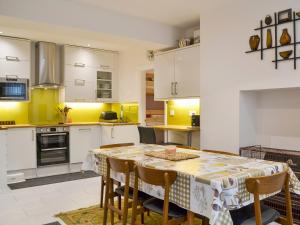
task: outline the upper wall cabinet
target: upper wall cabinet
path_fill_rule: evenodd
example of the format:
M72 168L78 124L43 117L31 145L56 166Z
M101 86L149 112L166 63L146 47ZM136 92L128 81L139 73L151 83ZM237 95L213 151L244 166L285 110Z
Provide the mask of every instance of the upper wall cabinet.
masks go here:
M118 85L117 70L116 66L117 62L118 54L114 52L71 46L64 46L64 69L65 91L65 102L115 102L118 98Z
M31 71L30 67L31 51L31 45L30 41L21 39L10 38L6 37L0 37L0 77L6 77L6 76L22 78L30 79L30 75Z
M194 46L190 46L180 49L178 49L167 52L160 53L155 56L154 69L155 76L154 83L154 95L155 99L160 100L166 99L181 98L200 97L200 49L198 44Z

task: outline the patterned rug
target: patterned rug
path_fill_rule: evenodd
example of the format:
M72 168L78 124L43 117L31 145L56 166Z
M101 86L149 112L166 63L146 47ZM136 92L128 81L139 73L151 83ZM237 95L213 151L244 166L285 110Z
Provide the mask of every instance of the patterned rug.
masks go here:
M55 216L59 218L67 225L102 225L103 219L103 212L104 212L102 208L99 208L99 205L95 206L93 206L88 208L84 208L59 214ZM151 212L149 217L148 217L145 212L145 225L155 225L160 224L162 223L162 219L161 215ZM201 225L201 220L199 219L195 219L195 225ZM117 217L115 212L115 224L121 224ZM128 222L129 225L131 221L131 211L129 211ZM107 224L110 224L110 219L108 215L108 220Z

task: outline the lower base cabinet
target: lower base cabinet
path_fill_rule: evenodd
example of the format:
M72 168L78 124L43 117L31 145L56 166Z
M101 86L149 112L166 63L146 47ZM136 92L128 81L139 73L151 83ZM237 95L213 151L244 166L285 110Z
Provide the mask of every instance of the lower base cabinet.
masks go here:
M12 128L7 130L7 170L12 171L28 169L32 169L37 167L36 156L36 128Z
M100 144L101 136L101 127L99 126L71 126L70 129L70 163L80 163L84 161L89 151L100 147L101 143Z
M138 129L136 125L125 125L121 126L102 126L101 137L101 145L115 144L122 143L134 143L135 145L139 143L139 136Z

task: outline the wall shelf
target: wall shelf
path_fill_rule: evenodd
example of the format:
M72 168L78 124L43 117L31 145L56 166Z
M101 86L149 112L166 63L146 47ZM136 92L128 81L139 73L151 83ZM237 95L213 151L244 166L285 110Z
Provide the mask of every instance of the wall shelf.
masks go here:
M260 52L261 58L262 61L264 58L264 52L270 50L274 50L275 58L272 62L276 63L275 64L275 69L278 69L278 64L279 62L288 61L293 61L294 68L296 71L297 65L297 60L300 59L297 55L297 47L300 43L300 41L297 41L296 32L296 21L300 21L300 17L296 19L296 14L297 13L293 12L293 18L289 21L278 23L277 18L277 13L274 13L274 23L270 25L264 26L263 27L263 22L261 19L260 23L260 27L253 30L261 32L260 33L260 45L261 47L259 49L255 50L246 51L247 54ZM278 44L278 26L287 25L285 24L289 24L292 23L293 27L293 32L289 34L291 35L292 41L291 43L286 45L282 45ZM269 48L262 47L264 46L264 30L268 28L274 28L274 43L275 45ZM278 49L281 48L288 47L292 47L290 46L294 47L292 49L294 57L286 59L278 59Z

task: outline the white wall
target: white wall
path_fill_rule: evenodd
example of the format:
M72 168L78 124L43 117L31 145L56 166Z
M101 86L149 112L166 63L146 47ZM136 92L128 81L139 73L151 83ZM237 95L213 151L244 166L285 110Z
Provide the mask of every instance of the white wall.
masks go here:
M259 53L255 54L245 54L244 52L249 50L248 40L251 35L256 34L253 30L259 25L259 21L269 14L290 8L296 10L300 10L300 2L293 0L254 0L250 1L246 0L233 0L219 8L208 10L205 1L201 8L200 29L201 34L200 55L200 67L201 113L201 147L212 149L226 149L237 152L239 148L239 107L240 109L239 94L240 90L253 89L259 89L285 87L300 87L300 77L299 73L300 65L299 61L298 70L293 70L293 64L284 62L280 64L278 70L274 70L274 65L271 61L274 56L274 51L269 51L266 55L265 60L261 61Z
M7 184L6 186L7 180L6 173L7 169L6 158L7 153L6 150L6 130L0 130L0 193L7 191L8 189Z

